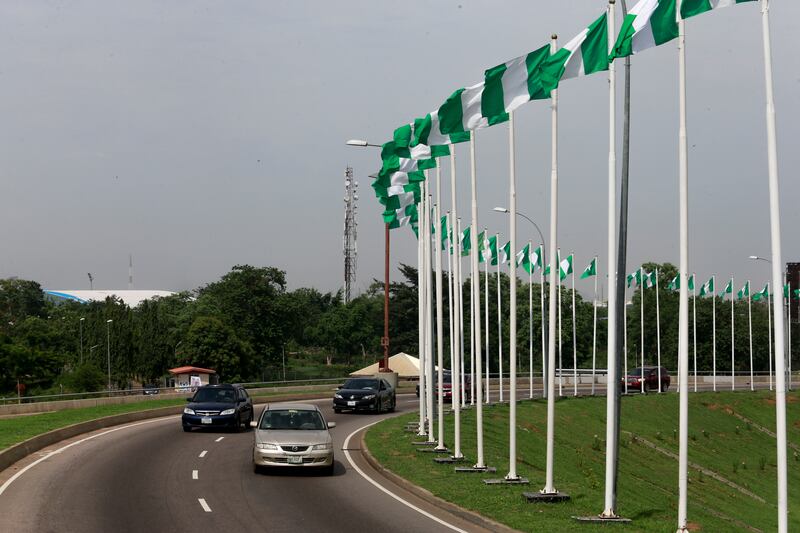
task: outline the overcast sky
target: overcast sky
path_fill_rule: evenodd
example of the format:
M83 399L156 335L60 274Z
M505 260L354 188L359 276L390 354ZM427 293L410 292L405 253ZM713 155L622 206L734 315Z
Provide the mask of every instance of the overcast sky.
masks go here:
M352 165L361 188L358 215L358 291L382 275L383 225L367 176L379 167L378 151L346 147L349 137L384 143L395 127L437 108L454 89L481 81L483 70L542 46L555 31L565 43L601 14L606 4L601 0L537 1L464 0L420 1L242 1L106 0L61 1L4 0L0 7L0 277L20 276L56 289L88 289L87 271L93 273L96 288L126 288L129 253L133 254L136 289L185 290L213 281L236 264L271 265L286 270L290 287L311 286L330 292L343 285L342 225L345 166ZM758 287L768 278L767 264L746 260L752 254L770 256L763 67L760 6L753 3L705 14L687 22L690 169L691 265L700 277L751 277ZM633 63L629 272L643 261L678 262L677 50L673 42L635 56ZM606 243L607 79L603 73L563 83L560 93L560 201L559 242L563 250L574 250L578 270L597 252L604 267ZM771 13L781 182L784 258L800 262L800 181L797 174L800 163L800 1L773 0ZM531 102L517 112L518 209L534 219L549 236L550 120L548 102ZM508 217L491 210L508 202L507 126L499 125L477 133L480 226L508 235ZM416 264L416 243L410 229L393 232L393 261ZM468 216L467 147L458 147L459 210ZM535 237L524 219L519 223L519 241Z

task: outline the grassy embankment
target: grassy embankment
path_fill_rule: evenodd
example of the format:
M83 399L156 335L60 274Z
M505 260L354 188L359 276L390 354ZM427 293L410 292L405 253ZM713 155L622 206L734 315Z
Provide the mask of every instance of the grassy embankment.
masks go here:
M452 465L435 465L430 454L417 453L410 443L416 436L403 430L406 422L417 419L411 414L388 420L370 429L365 440L370 451L384 466L444 499L524 531L608 531L609 526L580 524L570 517L596 514L603 510L605 430L605 398L562 399L556 406L555 487L571 496L570 502L559 504L528 504L521 492L537 491L544 486L545 469L546 403L542 401L523 401L518 406L518 474L531 480L529 486L485 486L481 479L503 477L508 471L508 406L492 406L485 410L485 456L488 465L497 467L497 474L455 474ZM773 531L777 529L776 464L776 440L756 426L775 431L775 410L772 395L764 392L690 394L689 486L689 523L694 531ZM634 521L623 529L627 531L675 531L677 521L677 460L678 444L678 398L677 394L623 397L618 494L619 512ZM790 530L800 530L800 396L796 392L788 394L789 482ZM475 458L474 409L463 414L463 451L472 462ZM446 417L447 431L452 440L452 416Z

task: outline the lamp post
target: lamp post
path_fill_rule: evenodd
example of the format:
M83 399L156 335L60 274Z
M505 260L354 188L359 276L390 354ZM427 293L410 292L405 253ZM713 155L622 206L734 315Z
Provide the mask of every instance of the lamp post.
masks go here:
M110 395L111 387L111 372L110 349L110 324L114 321L111 319L106 320L107 328L107 362L108 390Z
M80 364L82 367L83 363L83 355L84 351L83 346L83 324L86 318L82 317L81 317L79 321L80 339Z
M384 276L385 280L384 287L384 334L381 341L384 353L383 359L379 363L379 372L391 372L389 365L389 297L390 275L390 228L389 223L385 223L385 253ZM346 141L346 145L357 147L368 147L381 148L381 146L367 142L368 141L357 139L351 139Z
M540 237L540 241L542 244L542 264L545 265L547 264L546 258L545 241L542 233L540 229L536 223L530 218L517 210L516 214L524 218L532 224L537 231ZM503 207L494 207L494 211L508 214L510 212L507 208Z

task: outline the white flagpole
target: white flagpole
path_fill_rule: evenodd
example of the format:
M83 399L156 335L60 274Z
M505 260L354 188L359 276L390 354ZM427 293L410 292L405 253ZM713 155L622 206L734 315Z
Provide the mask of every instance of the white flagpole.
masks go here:
M772 363L773 352L772 347L772 329L771 306L771 297L769 293L769 283L767 283L768 313L768 352L769 386L769 390L773 391Z
M547 348L546 343L545 322L544 318L545 314L544 283L545 282L544 273L544 260L541 260L540 267L540 293L541 333L542 351L541 355L542 361L542 397L547 399L547 360L546 353ZM540 256L544 249L544 243L542 243L540 250Z
M452 407L454 414L454 437L453 458L462 458L461 445L461 407L459 381L458 377L461 371L461 349L463 337L463 324L462 320L463 308L461 285L460 236L460 221L457 217L457 198L455 148L451 145L450 156L450 181L452 212L450 219L451 226L457 226L451 229L454 243L451 241L452 247L451 251L454 271L453 275L456 282L453 286L453 301L454 313L453 324L454 338L453 363L451 367L451 393Z
M496 236L498 248L497 275L497 285L496 289L497 295L497 307L498 329L498 345L499 377L499 402L502 403L504 399L503 388L503 353L502 316L501 293L501 287L500 266L501 262L499 259L501 249L500 244L499 234Z
M558 292L558 362L559 370L558 368L559 384L559 397L563 396L563 371L562 348L563 348L562 341L562 306L561 285L560 262L560 248L557 252L558 272L557 282Z
M657 357L658 379L658 392L661 393L663 388L662 384L661 367L661 348L660 325L659 279L659 273L657 268L655 269L656 301L656 313L657 345Z
M516 393L517 367L517 289L516 262L516 225L517 219L516 196L515 157L514 121L514 114L512 111L509 115L509 170L510 248L509 266L510 282L510 317L509 321L510 329L509 370L510 374L509 399L509 471L505 478L507 480L519 480L516 470L516 406L517 402Z
M486 393L485 402L486 404L490 403L490 353L489 344L490 340L489 309L489 264L491 260L490 258L484 258L484 313L486 338L485 339L485 395ZM486 239L488 239L488 233L484 233ZM491 257L491 250L489 250L489 254Z
M644 336L644 298L645 278L644 280L645 273L642 265L639 270L640 284L640 341L641 355L640 392L644 394L644 387L645 379L644 371L645 359Z
M597 345L596 341L597 337L597 312L598 280L597 263L598 257L595 255L594 262L595 266L594 285L593 312L593 339L592 362L592 380L591 393L593 397L595 394L596 361L596 351Z
M688 310L689 227L688 216L688 145L686 121L686 61L685 22L680 16L682 0L678 0L676 8L679 30L678 44L679 56L679 106L680 110L679 129L679 146L680 250L679 270L680 280L679 311L679 356L680 364L679 379L680 387L679 410L679 491L678 514L678 531L682 532L687 531L688 473Z
M573 396L578 396L577 356L577 348L576 344L577 340L576 333L576 321L575 298L575 270L574 266L575 262L574 253L570 253L573 259L572 272L572 333L573 355Z
M433 277L431 235L431 217L430 212L432 204L432 196L428 187L426 187L426 209L424 215L425 219L426 267L426 343L427 347L426 354L426 361L428 368L426 398L428 418L428 442L435 443L434 428L434 389L433 374L435 370L434 366L433 329Z
M436 450L442 450L446 449L444 442L444 395L443 391L444 351L443 300L441 248L444 241L440 225L441 212L440 203L442 198L441 189L441 168L437 163L436 170L436 199L434 221L435 234L437 238L434 244L435 251L436 287L436 333L438 372L437 376L438 382L438 440Z
M735 326L734 297L733 293L734 283L733 275L730 282L731 284L731 294L730 298L731 304L731 390L735 392Z
M788 364L787 367L788 381L787 386L790 391L792 388L792 353L791 330L791 300L792 290L790 281L787 279L788 292L787 303L787 313L788 321L787 319L788 355L787 360ZM784 276L788 278L788 274Z
M473 303L476 317L475 321L476 369L472 384L475 392L477 439L477 461L474 467L481 468L485 467L483 444L483 416L481 374L481 354L480 304L478 286L479 281L478 277L479 273L477 255L472 254L472 277L471 285L476 288ZM476 152L475 136L474 131L470 137L471 185L471 201L473 230L473 248L477 248L476 242L477 238L478 216L476 179Z
M768 146L769 183L772 263L772 276L773 286L780 286L782 260L777 147L777 138L772 76L772 62L769 20L769 0L762 0L762 21L765 64L766 98L766 115ZM776 419L778 491L778 533L785 533L788 528L787 463L786 407L786 390L784 332L783 317L776 299L775 304L776 399Z
M617 277L615 260L616 250L616 197L617 191L616 166L616 61L612 60L609 65L609 132L607 212L607 324L606 425L606 444L604 510L600 515L605 518L616 518L616 489L615 484L618 449L616 434L617 406L619 399L619 380L617 374L616 308L618 304L614 287L614 282ZM608 10L608 47L610 53L615 43L616 34L615 13L615 0L609 0Z
M451 370L451 380L456 375L455 370L455 353L453 340L454 336L454 331L453 322L454 318L453 301L453 289L452 254L450 251L452 247L452 230L450 224L450 214L448 211L445 216L445 229L447 237L448 246L447 250L448 272L448 299L449 321L450 368ZM455 412L455 403L457 400L456 394L451 394L451 409Z
M624 368L623 372L624 378L624 393L628 395L628 345L627 310L628 306L626 300L623 303L624 308L623 312L624 324L624 338L623 342L624 346ZM627 288L625 294L627 297Z
M697 392L697 353L696 330L696 278L694 272L691 276L695 278L692 290L692 306L693 328L692 340L693 348L693 370L694 392Z
M712 285L715 289L711 291L712 301L712 381L713 391L717 392L716 381L716 296L715 292L716 288L715 274L712 277Z
M532 241L529 241L528 246L529 281L529 399L533 399L533 317L532 309L533 303L532 297L533 291L532 284L533 274L533 266L530 262L530 253L532 245Z
M475 316L476 314L475 299L476 286L472 282L470 285L470 379L470 404L474 406L474 382L475 346ZM466 371L466 365L461 373L462 399L462 405L466 408L466 381L465 377ZM474 277L470 273L470 277L474 282ZM472 230L470 233L470 240L472 240ZM471 271L471 262L470 269Z
M424 355L425 323L424 300L424 258L422 217L420 215L417 232L418 236L418 288L417 292L418 302L418 337L419 391L419 417L418 436L425 436L425 360ZM424 182L421 186L421 199L419 213L424 213Z
M461 388L461 393L459 399L460 405L463 409L465 406L463 385L464 381L463 377L465 369L465 342L466 344L465 335L463 301L464 297L463 286L461 247L460 245L457 255L459 278L459 289L460 293L459 298L460 343L459 362L459 374L454 377L458 382ZM462 230L461 219L458 220L459 235L462 235Z
M557 90L551 90L552 123L551 128L552 141L551 146L551 194L550 217L550 241L551 253L550 266L548 344L549 357L548 364L547 389L547 434L546 457L546 478L545 487L540 491L544 494L554 494L558 492L554 485L554 445L555 399L554 382L556 345L555 347L556 305L556 283L559 267L556 255L551 252L557 249L558 195L558 171L557 160L558 156L557 143L558 130L557 111ZM556 35L554 34L551 41L551 53L556 53Z
M750 282L748 279L747 283L748 293L748 321L749 331L750 373L750 387L752 392L754 389L754 383L753 360L752 333L752 324L751 301L751 296L752 288L749 286Z

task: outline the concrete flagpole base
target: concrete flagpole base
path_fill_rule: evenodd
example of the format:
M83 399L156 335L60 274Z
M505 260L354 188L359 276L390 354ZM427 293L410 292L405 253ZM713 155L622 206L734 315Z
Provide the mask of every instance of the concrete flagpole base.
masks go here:
M628 518L624 518L619 516L614 516L606 517L602 515L594 515L592 516L572 516L572 518L580 522L587 523L611 523L626 524L631 522L632 520Z
M470 467L459 467L455 468L455 472L460 473L493 473L497 471L495 467L488 467L490 466L480 467L472 466Z
M525 485L529 484L529 480L527 478L517 477L518 478L509 479L505 478L501 479L483 479L484 484L489 485Z
M411 446L423 446L425 447L432 446L436 445L436 442L424 441L414 441L410 443L413 445Z
M437 457L432 460L438 464L448 464L461 463L466 462L466 458L462 456L463 457L455 457L452 456L448 457Z
M417 452L424 453L450 454L452 451L446 448L438 449L440 448L423 448L421 447L416 449Z
M559 503L567 501L570 499L570 495L557 491L552 493L538 492L525 492L521 495L530 503Z

